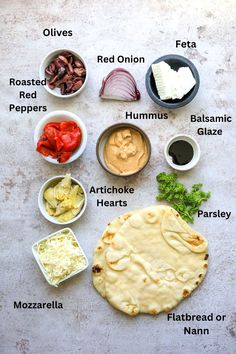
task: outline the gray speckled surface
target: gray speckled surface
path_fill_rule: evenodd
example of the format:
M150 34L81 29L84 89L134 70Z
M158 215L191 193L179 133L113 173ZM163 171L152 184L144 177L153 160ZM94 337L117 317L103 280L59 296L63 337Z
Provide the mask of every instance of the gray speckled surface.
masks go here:
M1 115L1 251L1 272L0 293L1 329L0 350L1 354L30 353L36 354L86 353L90 354L111 353L144 353L177 354L222 353L233 354L235 346L235 311L235 229L233 225L235 218L234 148L235 138L233 123L223 124L190 124L189 114L232 115L235 121L235 4L234 0L178 1L137 1L93 1L1 0L1 30L2 66ZM226 314L225 322L193 323L193 327L208 327L211 334L203 336L183 335L184 324L168 322L165 314L156 317L142 316L131 318L114 310L93 288L89 269L82 274L67 281L57 289L49 286L44 279L31 253L31 246L34 242L59 228L44 220L37 207L37 194L43 182L51 176L69 171L81 180L88 189L92 184L98 187L104 185L135 186L135 194L128 197L128 208L97 208L94 196L89 195L88 208L82 219L72 226L91 263L93 249L106 223L123 211L155 204L156 185L155 178L158 171L170 171L163 157L163 147L169 137L182 132L191 134L197 138L202 150L202 157L198 166L192 171L179 175L182 181L188 185L203 181L206 190L212 190L212 197L205 207L206 210L226 210L234 213L230 219L196 219L195 227L209 239L210 259L209 272L203 284L195 293L176 308L175 313L203 314L207 313ZM153 151L149 166L137 177L121 180L110 176L101 169L96 160L95 147L97 137L104 128L115 122L123 122L125 111L142 112L164 112L150 100L145 90L144 77L149 64L158 57L172 52L184 55L194 62L200 73L201 85L198 95L191 104L181 109L168 112L170 118L166 121L134 121L150 135ZM9 103L47 105L49 112L58 109L67 109L80 115L88 128L88 146L82 158L68 167L50 165L34 152L33 137L34 128L45 113L36 112L22 115L16 112L9 113ZM87 59L90 73L87 87L81 95L73 99L61 100L53 97L42 87L37 89L38 98L32 101L18 99L20 87L9 87L9 77L21 79L37 78L39 65L46 52L58 47L68 47L79 51ZM145 64L125 65L136 77L143 98L136 103L101 102L97 96L101 80L117 64L96 64L97 54L106 55L115 54L145 56ZM46 302L56 300L63 302L64 310L13 310L13 301L36 302ZM43 37L42 30L47 27L73 30L73 37ZM223 128L223 136L197 136L196 131L199 126ZM196 40L197 50L175 48L175 39Z

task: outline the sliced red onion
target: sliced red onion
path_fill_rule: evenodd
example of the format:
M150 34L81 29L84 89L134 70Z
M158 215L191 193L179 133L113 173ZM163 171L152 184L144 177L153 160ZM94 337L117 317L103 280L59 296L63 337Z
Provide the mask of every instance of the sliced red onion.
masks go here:
M132 75L126 70L122 68L113 69L102 82L102 86L99 93L99 96L104 99L109 99L125 101L134 101L139 100L141 96L139 91L137 88L136 82Z

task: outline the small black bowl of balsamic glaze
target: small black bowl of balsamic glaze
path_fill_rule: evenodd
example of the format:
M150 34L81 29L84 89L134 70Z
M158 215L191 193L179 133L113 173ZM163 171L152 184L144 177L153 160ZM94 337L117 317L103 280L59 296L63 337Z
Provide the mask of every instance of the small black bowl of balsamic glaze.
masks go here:
M194 167L198 162L200 158L200 148L196 140L192 137L188 135L178 135L171 138L165 147L165 156L168 163L172 168L183 171L188 170Z
M192 145L186 141L182 140L179 140L172 143L169 148L169 154L172 158L173 163L177 165L185 165L189 163L192 160L194 153Z

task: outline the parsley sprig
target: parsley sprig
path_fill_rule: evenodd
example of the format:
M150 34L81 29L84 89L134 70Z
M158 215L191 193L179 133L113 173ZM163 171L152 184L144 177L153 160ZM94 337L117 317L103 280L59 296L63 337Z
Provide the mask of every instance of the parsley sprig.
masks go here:
M189 222L193 223L194 219L193 215L198 211L203 201L207 201L212 193L208 192L201 191L202 183L194 184L191 188L190 193L183 184L177 181L177 175L174 173L167 174L163 172L157 175L156 179L159 184L159 195L155 198L158 200L165 200L170 203L173 208L179 212L183 219Z

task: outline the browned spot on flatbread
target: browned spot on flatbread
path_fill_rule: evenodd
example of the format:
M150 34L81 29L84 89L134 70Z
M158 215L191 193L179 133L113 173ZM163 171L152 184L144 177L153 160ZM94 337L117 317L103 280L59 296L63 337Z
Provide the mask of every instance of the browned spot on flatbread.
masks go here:
M97 250L101 251L103 249L100 245L99 247L98 245Z
M139 310L135 307L133 307L131 311L131 315L133 316L137 315L138 311Z
M190 295L190 292L186 289L184 289L183 292L183 296L184 298Z
M204 264L204 268L207 268L209 266L206 264Z
M198 285L199 283L197 280L195 284Z
M207 253L204 258L204 260L207 260L209 256Z
M119 260L114 260L116 261L108 261L107 263L111 265L116 264L117 264Z
M190 238L192 239L187 240L188 243L194 246L198 246L204 242L203 239L201 239L198 235L194 235Z
M101 272L102 271L102 267L100 265L96 264L96 265L92 267L92 272L95 274L97 274Z
M150 314L155 315L159 314L158 313L158 311L154 309L150 311Z
M202 276L202 274L199 274L199 278L203 277Z
M102 240L104 240L108 241L112 240L115 234L116 233L113 233L106 231L102 238Z
M155 213L153 212L149 212L146 214L147 220L148 222L153 223L160 223L160 222L156 217Z
M168 312L172 309L171 308L167 306L167 307L164 308L165 313L166 312Z
M126 222L127 219L131 217L132 214L128 213L130 214L127 214L123 215L123 218Z

